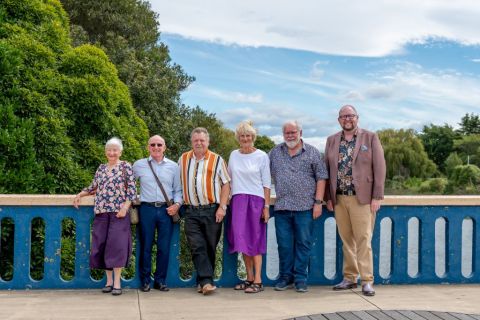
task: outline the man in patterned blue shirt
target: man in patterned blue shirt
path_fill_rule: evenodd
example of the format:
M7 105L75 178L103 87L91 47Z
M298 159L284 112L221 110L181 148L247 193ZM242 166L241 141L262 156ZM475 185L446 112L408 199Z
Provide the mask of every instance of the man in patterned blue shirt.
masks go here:
M297 292L308 292L307 282L308 268L313 234L313 220L318 218L322 213L322 207L326 181L328 174L320 152L314 147L302 141L302 129L298 121L288 121L283 126L283 132L284 142L276 146L270 153L271 172L276 192L276 199L274 209L275 224L280 264L280 276L275 288L279 292L295 286Z

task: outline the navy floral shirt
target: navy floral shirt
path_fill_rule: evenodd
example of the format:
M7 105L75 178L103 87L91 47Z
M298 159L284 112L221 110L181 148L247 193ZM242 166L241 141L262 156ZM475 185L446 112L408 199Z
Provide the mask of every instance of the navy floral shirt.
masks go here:
M354 191L353 179L352 172L352 168L353 156L355 148L356 140L356 134L354 135L352 140L350 141L345 140L343 132L342 132L339 149L338 171L337 180L337 189L343 191Z
M132 167L128 162L122 161L109 172L107 164L101 164L97 170L91 185L83 190L90 193L95 193L94 208L95 214L110 212L117 212L120 210L127 199L133 201L136 196L136 188L135 179Z
M276 197L274 208L275 211L283 210L294 211L302 211L311 210L314 205L317 181L328 179L328 173L322 157L319 151L314 147L302 141L303 145L302 149L295 156L290 156L288 152L288 148L285 143L281 143L272 149L269 154L272 179L275 185Z

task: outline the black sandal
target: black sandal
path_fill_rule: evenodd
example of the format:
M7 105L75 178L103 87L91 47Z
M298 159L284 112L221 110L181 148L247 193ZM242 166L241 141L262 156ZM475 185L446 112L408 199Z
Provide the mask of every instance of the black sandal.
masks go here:
M118 296L122 294L122 289L120 288L113 288L111 292L113 294L111 295Z
M264 287L262 283L252 283L249 287L245 288L244 292L247 293L258 293L262 291L264 291Z
M245 280L244 282L238 283L239 284L235 285L234 290L244 290L251 286L253 283L253 281Z
M106 286L102 288L102 292L104 293L108 293L112 292L113 288L113 285L109 285L111 286Z

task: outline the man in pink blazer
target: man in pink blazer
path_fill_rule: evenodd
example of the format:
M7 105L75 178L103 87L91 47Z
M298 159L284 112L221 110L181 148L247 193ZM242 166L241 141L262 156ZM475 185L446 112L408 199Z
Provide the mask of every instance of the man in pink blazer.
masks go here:
M338 120L343 130L327 138L325 153L325 159L330 178L328 187L326 191L327 209L334 212L339 233L343 243L343 280L332 288L336 290L342 290L356 288L358 276L360 275L362 286L362 293L367 296L376 295L373 286L373 260L371 242L375 221L376 213L379 209L384 195L384 185L386 173L386 168L383 150L377 134L357 127L359 115L352 105L345 105L340 109Z

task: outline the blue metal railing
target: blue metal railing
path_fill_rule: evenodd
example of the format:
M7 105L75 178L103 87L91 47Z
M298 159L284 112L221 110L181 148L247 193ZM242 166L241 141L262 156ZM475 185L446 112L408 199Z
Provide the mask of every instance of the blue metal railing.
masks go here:
M480 242L477 222L480 217L480 206L404 206L384 205L378 214L373 240L375 283L394 284L449 283L480 283L478 246ZM89 264L90 226L93 215L91 207L85 206L77 210L70 206L24 206L0 205L0 224L6 218L12 218L14 226L13 278L9 280L0 279L0 289L91 288L103 287L104 281L91 279ZM337 236L332 239L325 239L325 220L333 215L325 212L315 223L314 232L315 236L310 265L309 284L330 285L342 280L342 263L341 242ZM74 219L76 228L75 273L73 279L67 282L60 277L62 220L66 218ZM34 218L44 219L45 225L44 272L43 280L33 280L30 276L31 225ZM179 275L179 256L180 252L179 237L179 226L175 225L172 238L167 283L172 287L195 287L194 275L190 280L182 280ZM413 218L417 218L419 222L418 237L418 273L410 277L407 272L409 255L408 248L408 221ZM218 286L232 286L238 282L237 269L237 255L228 255L228 242L224 238L222 273L217 282ZM437 219L446 219L445 244L445 275L436 275L435 223ZM387 275L380 276L380 264L385 262L380 260L380 224L383 219L391 219L389 263L391 267ZM473 223L471 250L471 274L462 275L462 226L464 219L471 219ZM325 241L330 241L336 249L333 269L335 273L327 278L325 264ZM134 278L124 281L123 286L134 288L140 286L137 271ZM263 277L265 285L272 285L276 279L267 277L266 269L267 265L265 258L263 265ZM139 243L137 243L137 265L135 270L138 270Z

